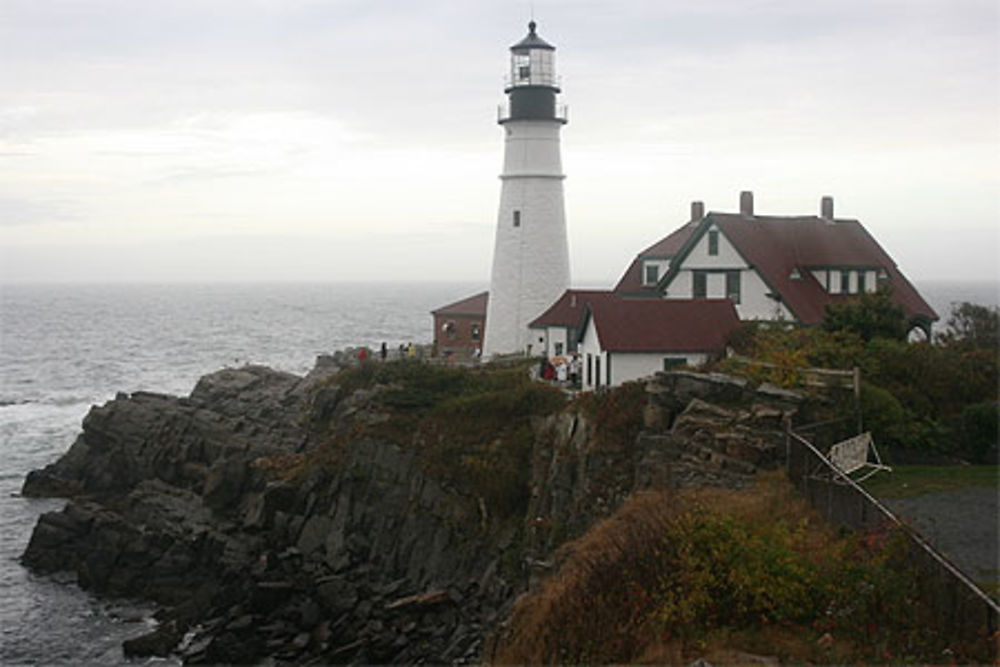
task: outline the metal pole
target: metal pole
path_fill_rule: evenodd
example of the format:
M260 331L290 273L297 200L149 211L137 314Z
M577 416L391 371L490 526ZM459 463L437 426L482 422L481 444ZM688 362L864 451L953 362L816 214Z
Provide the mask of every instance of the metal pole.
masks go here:
M853 369L853 377L854 399L857 424L857 434L861 434L863 431L863 421L861 405L861 372L859 367L855 366Z

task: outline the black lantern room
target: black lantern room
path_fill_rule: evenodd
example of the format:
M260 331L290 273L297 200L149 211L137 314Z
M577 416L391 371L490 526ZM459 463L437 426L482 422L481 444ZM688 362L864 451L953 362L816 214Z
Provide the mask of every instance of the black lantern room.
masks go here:
M557 95L560 91L555 70L555 48L536 34L536 22L532 21L528 25L529 31L527 36L511 47L511 68L505 92L509 99L508 113L500 115L500 123L517 120L552 120L565 123L565 116L557 111Z

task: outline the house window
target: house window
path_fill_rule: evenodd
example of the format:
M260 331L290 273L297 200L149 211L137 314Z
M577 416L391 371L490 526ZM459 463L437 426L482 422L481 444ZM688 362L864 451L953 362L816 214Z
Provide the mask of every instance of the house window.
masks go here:
M480 324L476 323L471 325L470 331L470 335L472 340L479 340L481 335L481 329Z
M454 321L449 321L444 324L443 329L446 336L449 340L455 340L457 333L457 329L456 325Z
M555 356L559 356L563 354L563 343L561 342L556 342L554 345L554 354Z
M851 293L850 286L850 271L846 270L841 270L841 293Z
M513 227L519 227L521 223L521 212L518 210L513 210Z
M719 239L719 233L716 229L708 232L708 254L712 256L718 255Z
M685 366L687 362L685 358L681 357L665 357L663 360L663 371L669 371L681 367Z
M692 293L694 298L705 298L707 293L707 276L705 271L693 271L693 291Z
M726 295L735 304L739 304L741 296L741 288L740 271L726 271Z
M592 384L592 363L593 361L592 356L589 352L587 355L586 376L586 383L588 386Z
M857 286L857 292L862 293L866 291L866 271L858 271L857 276L858 283Z
M645 284L649 285L654 284L658 281L659 277L659 266L654 264L647 264L645 267Z
M600 388L601 384L601 361L600 357L595 357L595 386Z

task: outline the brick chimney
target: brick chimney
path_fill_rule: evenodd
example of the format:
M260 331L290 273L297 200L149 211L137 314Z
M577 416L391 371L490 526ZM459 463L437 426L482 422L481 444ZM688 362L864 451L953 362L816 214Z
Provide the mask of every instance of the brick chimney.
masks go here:
M691 221L696 221L701 220L704 216L704 203L701 201L691 201Z
M830 221L834 221L834 201L832 196L823 196L821 200L821 217L826 220Z
M742 191L740 194L740 214L751 218L754 214L753 195L752 191Z

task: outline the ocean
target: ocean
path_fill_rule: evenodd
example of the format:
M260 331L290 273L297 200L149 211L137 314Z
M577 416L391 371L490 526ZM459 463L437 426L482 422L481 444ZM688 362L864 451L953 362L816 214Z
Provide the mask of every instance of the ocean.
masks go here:
M111 400L116 392L144 390L187 395L200 376L224 367L256 362L301 375L311 369L317 355L361 344L397 346L409 342L429 342L433 336L430 310L482 290L482 284L280 284L21 286L0 286L0 664L113 664L123 662L120 641L149 631L151 608L138 602L100 600L67 583L30 574L18 562L40 513L60 509L65 501L54 499L28 499L18 496L26 472L54 461L71 445L90 406Z
M18 494L26 472L52 462L71 445L90 406L110 400L119 391L145 390L186 395L200 376L226 366L258 363L301 374L310 370L317 355L360 344L397 346L409 342L429 342L433 336L430 310L480 291L484 285L467 283L385 283L379 284L41 285L0 286L0 664L124 664L120 641L149 631L151 607L140 602L98 599L59 578L35 577L18 564L38 515L62 507L62 499L24 499ZM995 282L916 284L945 322L953 300L998 305L998 291Z

